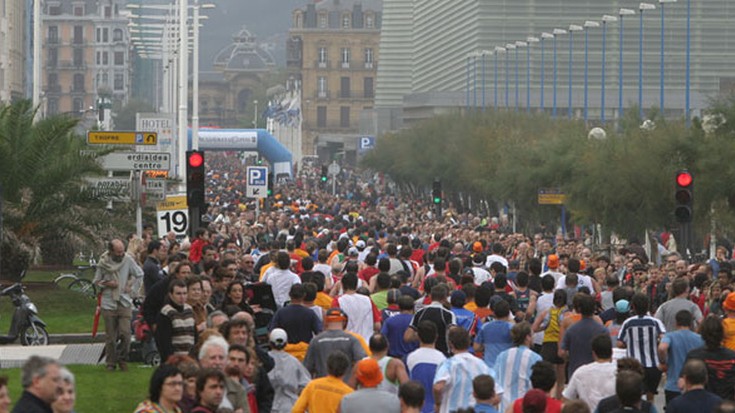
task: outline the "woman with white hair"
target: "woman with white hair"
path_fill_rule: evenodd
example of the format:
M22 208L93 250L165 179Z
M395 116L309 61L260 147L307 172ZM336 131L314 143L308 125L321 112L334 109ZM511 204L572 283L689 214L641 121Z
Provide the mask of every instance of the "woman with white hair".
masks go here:
M61 367L60 372L62 382L61 384L62 392L54 402L53 401L52 408L54 413L74 413L74 407L76 398L75 383L75 376L65 367Z

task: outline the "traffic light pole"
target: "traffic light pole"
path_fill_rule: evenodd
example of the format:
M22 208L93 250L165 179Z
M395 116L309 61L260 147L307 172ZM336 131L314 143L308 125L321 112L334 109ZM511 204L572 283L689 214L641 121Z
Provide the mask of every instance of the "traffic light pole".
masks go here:
M188 206L189 222L189 235L190 239L194 239L194 234L197 229L201 227L201 212L199 206Z

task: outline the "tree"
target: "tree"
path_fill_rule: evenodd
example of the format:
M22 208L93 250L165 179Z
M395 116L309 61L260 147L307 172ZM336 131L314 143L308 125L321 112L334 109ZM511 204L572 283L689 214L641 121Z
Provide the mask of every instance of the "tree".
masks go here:
M148 102L136 99L131 99L126 105L115 108L113 119L116 130L136 130L136 113L148 113L155 112L155 107Z
M104 210L104 204L88 191L83 190L83 176L100 175L104 172L95 159L106 150L87 148L84 139L72 132L78 120L62 115L41 119L34 123L35 110L30 101L20 101L0 109L0 173L0 184L3 188L4 207L3 211L4 231L11 234L4 237L3 251L26 251L23 261L36 258L42 253L41 246L45 240L51 240L55 243L73 243L83 238L93 238L102 225L103 220L99 212ZM18 269L25 269L30 262L17 262L10 265L9 260L17 257L2 253L4 276L17 276ZM11 268L17 271L10 275L4 270Z

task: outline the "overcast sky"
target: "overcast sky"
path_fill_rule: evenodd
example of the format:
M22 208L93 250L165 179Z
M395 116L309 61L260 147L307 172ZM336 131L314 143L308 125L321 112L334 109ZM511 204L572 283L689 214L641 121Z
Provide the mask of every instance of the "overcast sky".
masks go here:
M210 70L212 60L215 54L224 47L232 43L232 36L245 25L261 41L276 41L278 48L275 56L278 62L285 62L285 43L286 35L291 23L291 13L296 8L303 7L313 0L208 0L218 6L212 10L202 11L211 17L204 22L201 31L200 63L202 70Z

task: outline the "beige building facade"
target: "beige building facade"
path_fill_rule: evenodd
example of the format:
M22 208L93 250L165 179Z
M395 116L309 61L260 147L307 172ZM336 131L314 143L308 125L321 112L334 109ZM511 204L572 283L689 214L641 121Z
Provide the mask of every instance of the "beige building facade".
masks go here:
M303 137L302 150L304 155L318 155L324 159L344 151L348 157L357 149L362 124L369 123L372 115L379 57L380 32L382 21L382 1L361 1L327 0L294 10L287 48L287 67L290 74L301 83L303 119L302 128Z
M17 0L0 0L0 104L7 104L24 96L24 76L26 56L26 41L27 17L26 2Z

